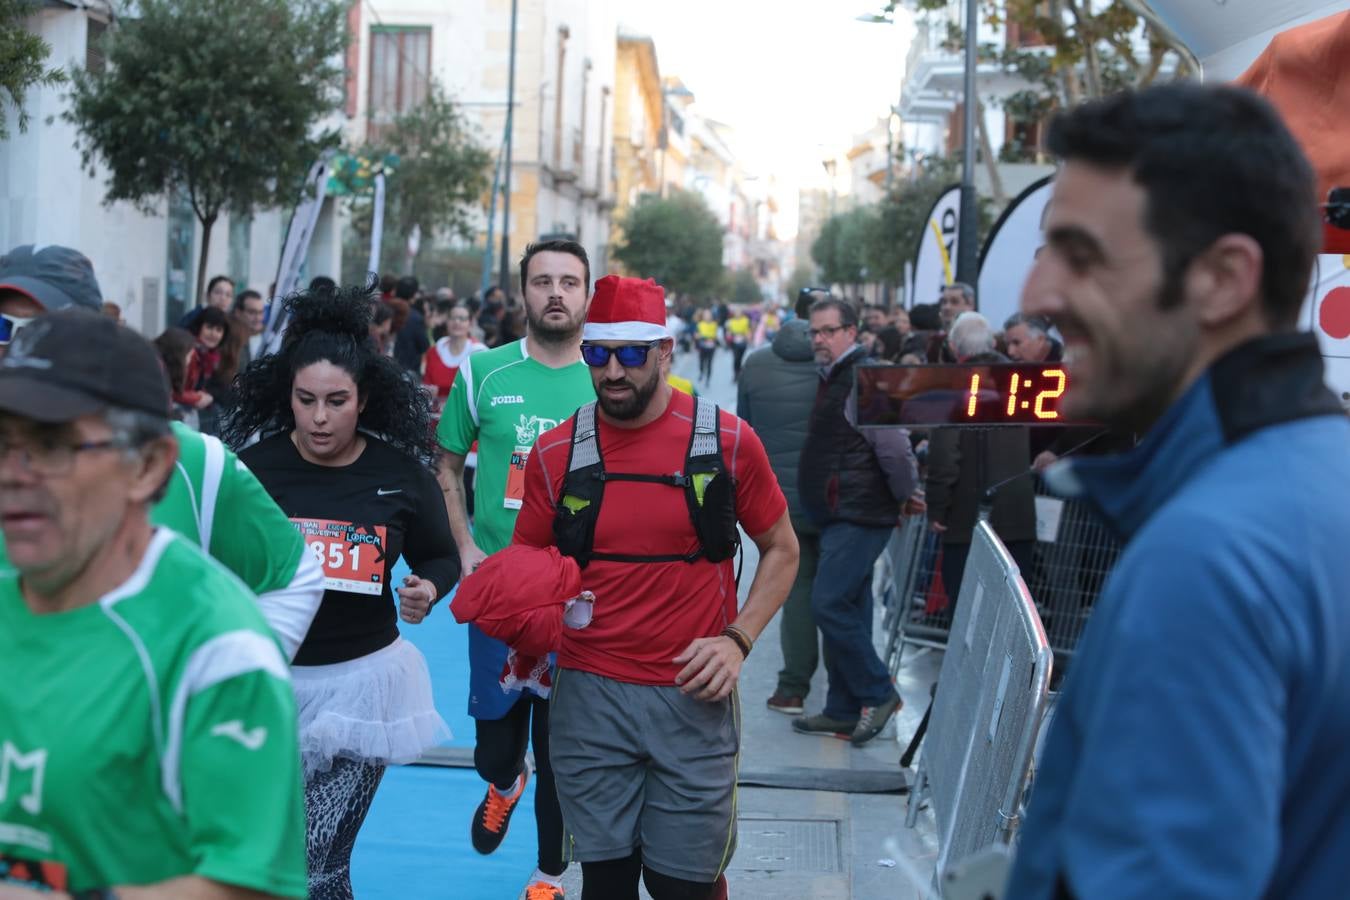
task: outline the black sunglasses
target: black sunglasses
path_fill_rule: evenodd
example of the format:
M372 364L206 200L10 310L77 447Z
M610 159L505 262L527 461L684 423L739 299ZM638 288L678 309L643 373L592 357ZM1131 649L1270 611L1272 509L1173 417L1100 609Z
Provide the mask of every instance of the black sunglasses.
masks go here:
M594 368L600 368L607 365L612 355L617 358L621 366L628 368L639 368L645 365L650 350L661 342L652 341L642 344L630 344L612 348L596 344L582 343L581 348L582 356L587 365Z

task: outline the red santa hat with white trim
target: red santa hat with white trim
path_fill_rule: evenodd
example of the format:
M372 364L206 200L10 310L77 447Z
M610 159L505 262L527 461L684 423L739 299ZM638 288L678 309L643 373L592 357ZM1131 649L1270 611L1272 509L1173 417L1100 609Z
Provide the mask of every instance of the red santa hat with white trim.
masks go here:
M607 275L597 280L582 335L583 341L627 341L642 342L673 338L666 324L665 290L653 280Z

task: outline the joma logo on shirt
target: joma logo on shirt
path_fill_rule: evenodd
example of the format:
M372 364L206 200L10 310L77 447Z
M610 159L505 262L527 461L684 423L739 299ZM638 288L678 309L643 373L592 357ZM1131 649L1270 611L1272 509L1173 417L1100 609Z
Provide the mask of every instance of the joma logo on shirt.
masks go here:
M18 796L18 804L30 814L36 816L40 814L42 806L42 792L47 756L47 749L40 749L27 753L23 753L9 741L5 741L0 751L0 807L7 802L13 771L31 772L31 786L27 793Z
M522 404L525 402L523 396L519 395L502 395L500 396L495 396L491 398L491 406L495 407L499 405L518 404Z

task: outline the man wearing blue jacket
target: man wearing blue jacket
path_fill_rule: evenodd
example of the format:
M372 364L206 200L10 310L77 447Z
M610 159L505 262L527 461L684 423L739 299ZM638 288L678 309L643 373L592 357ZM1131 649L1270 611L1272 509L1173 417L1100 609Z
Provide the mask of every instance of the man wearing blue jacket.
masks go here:
M1141 445L1122 456L1064 461L1048 470L1053 486L1087 497L1127 543L1082 640L1046 741L1008 898L1322 898L1346 895L1350 842L1350 561L1350 424L1325 384L1316 339L1296 329L1321 237L1313 171L1268 103L1241 89L1178 84L1109 97L1058 116L1049 130L1048 147L1062 162L1045 224L1046 245L1024 287L1022 311L1051 319L1065 339L1068 414L1145 434Z

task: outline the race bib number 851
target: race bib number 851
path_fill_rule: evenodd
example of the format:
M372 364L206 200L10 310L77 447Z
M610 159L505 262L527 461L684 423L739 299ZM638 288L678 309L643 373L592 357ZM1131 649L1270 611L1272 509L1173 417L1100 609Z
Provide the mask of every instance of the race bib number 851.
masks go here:
M385 553L387 530L385 526L367 526L333 520L311 519L291 519L323 569L325 576L325 588L356 593L376 595L381 593L384 585Z

